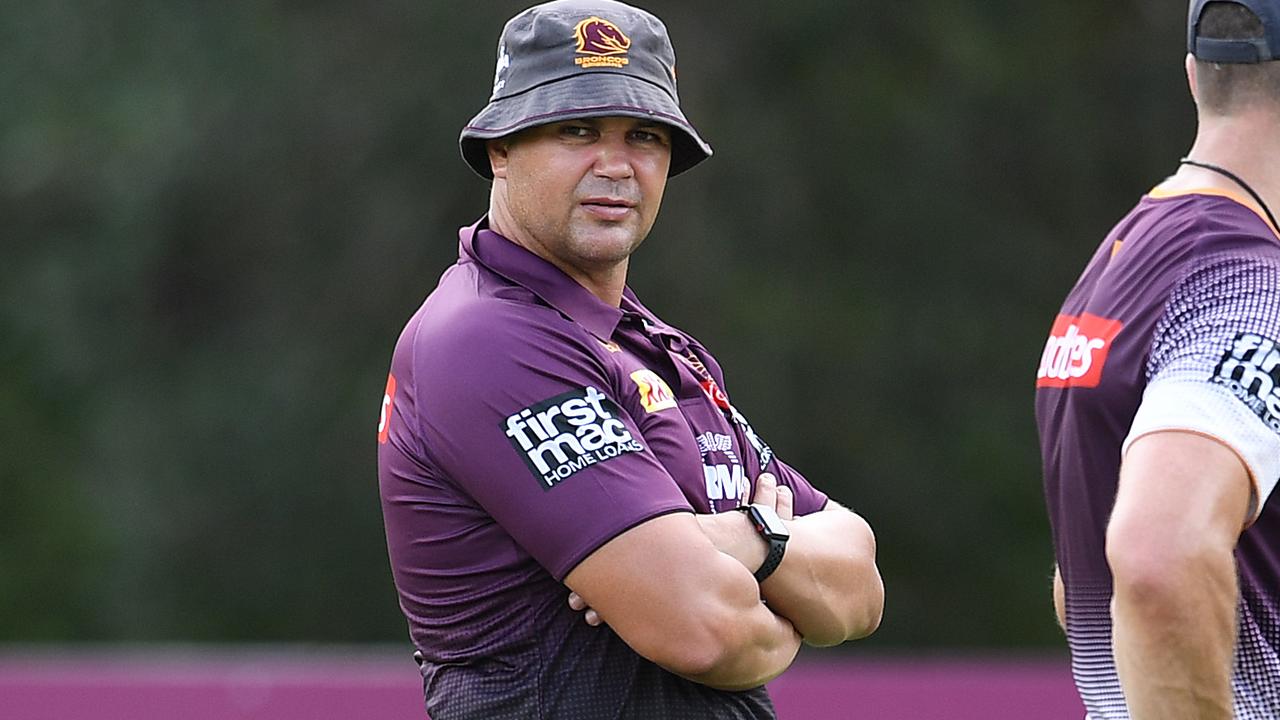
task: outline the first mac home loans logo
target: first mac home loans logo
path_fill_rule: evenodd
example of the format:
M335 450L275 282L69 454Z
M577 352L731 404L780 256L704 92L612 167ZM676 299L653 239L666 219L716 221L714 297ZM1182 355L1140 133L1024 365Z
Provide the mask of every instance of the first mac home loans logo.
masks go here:
M1224 387L1244 403L1275 432L1280 433L1280 349L1275 341L1255 333L1241 333L1236 336L1230 349L1225 353L1217 367L1211 381Z
M616 404L594 387L587 386L543 401L509 416L502 422L502 429L533 474L546 489L550 489L585 467L610 460L624 454L643 451L643 446L635 440L620 419L621 412Z

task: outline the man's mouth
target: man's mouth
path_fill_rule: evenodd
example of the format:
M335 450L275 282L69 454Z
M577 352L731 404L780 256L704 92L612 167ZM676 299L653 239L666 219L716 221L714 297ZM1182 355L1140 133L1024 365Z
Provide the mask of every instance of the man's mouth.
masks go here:
M620 220L626 217L636 206L636 202L623 198L603 196L585 198L580 204L591 214L604 220Z

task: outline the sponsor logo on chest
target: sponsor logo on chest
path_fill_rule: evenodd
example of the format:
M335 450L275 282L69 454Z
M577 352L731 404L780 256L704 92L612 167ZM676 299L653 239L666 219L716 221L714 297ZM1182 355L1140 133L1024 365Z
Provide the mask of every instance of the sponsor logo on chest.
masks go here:
M676 408L677 404L674 394L669 386L660 376L648 369L640 369L630 374L631 379L635 382L639 391L641 403L647 413L652 413L663 410Z
M704 465L704 477L707 495L709 501L731 500L741 502L746 501L750 486L741 465L733 464L718 463L713 465Z
M643 451L643 446L635 440L621 420L621 412L616 404L596 388L588 386L543 401L508 416L502 423L503 431L531 471L545 489L549 489L587 467L613 459L627 453Z
M697 436L696 440L701 453L705 456L715 452L721 452L733 457L733 441L730 435L719 433L705 432Z
M1236 336L1230 348L1224 355L1215 370L1211 381L1223 386L1244 403L1275 432L1280 433L1280 348L1274 340L1255 333L1241 333Z
M1057 317L1043 351L1037 375L1037 387L1078 387L1089 388L1096 387L1101 381L1105 364L1113 342L1123 327L1122 322L1085 313L1077 317L1063 314Z
M704 463L703 468L707 499L712 502L730 500L736 504L746 501L750 485L740 461L734 450L734 443L732 437L724 433L704 432L696 438ZM716 458L716 454L723 455L723 460Z

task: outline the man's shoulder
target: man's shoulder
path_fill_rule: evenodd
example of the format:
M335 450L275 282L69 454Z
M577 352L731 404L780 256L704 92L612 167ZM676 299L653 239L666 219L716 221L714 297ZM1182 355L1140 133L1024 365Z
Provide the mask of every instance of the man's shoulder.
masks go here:
M1193 274L1217 267L1250 264L1280 266L1280 240L1254 211L1229 197L1195 193L1171 194L1152 191L1113 230L1090 265L1106 269L1115 282L1128 283L1143 289L1144 294L1163 295L1158 289L1172 287Z
M471 263L460 263L449 270L411 318L406 327L415 343L428 342L437 347L459 346L486 347L515 338L534 336L555 329L562 330L569 322L559 312L543 303L529 290L514 284L506 284Z
M1280 239L1260 212L1232 193L1220 193L1207 190L1184 192L1163 192L1158 188L1144 198L1137 211L1148 210L1150 219L1146 226L1164 242L1173 242L1185 245L1191 255L1200 256L1237 252L1280 258Z
M456 287L460 278L445 278L407 323L396 347L396 353L408 356L415 372L428 371L440 377L491 377L500 370L505 375L524 369L531 371L550 368L575 358L600 356L598 342L583 328L520 286L508 286L497 291Z

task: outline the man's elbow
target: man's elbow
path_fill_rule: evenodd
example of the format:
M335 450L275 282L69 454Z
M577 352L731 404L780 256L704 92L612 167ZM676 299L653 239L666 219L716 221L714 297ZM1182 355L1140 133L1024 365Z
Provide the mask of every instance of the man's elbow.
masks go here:
M1147 529L1113 525L1107 533L1106 556L1112 573L1115 600L1125 604L1129 609L1153 620L1182 621L1186 612L1184 605L1188 584L1199 584L1233 572L1233 558L1230 548L1217 548L1194 539L1162 536Z
M744 690L763 684L765 680L749 675L734 673L729 669L744 648L713 633L704 633L697 636L690 636L671 643L657 652L643 653L648 659L668 671L697 683L724 690Z
M868 573L873 579L857 606L857 610L854 614L853 621L846 631L845 640L857 640L869 636L877 630L883 618L884 602L884 589L882 580L873 562Z
M818 647L831 647L850 640L858 640L869 636L877 630L883 618L884 600L884 589L882 580L875 566L872 562L869 568L858 576L863 578L852 591L847 590L831 604L824 618L802 629L806 644Z
M864 638L875 632L884 616L884 583L876 563L876 537L867 521L850 512L856 523L854 530L850 563L844 576L844 582L833 583L826 591L832 596L828 605L840 611L829 627L832 632L822 632L805 635L805 642L820 647L827 647L844 642Z
M686 622L674 624L669 628L664 642L651 653L642 653L649 659L673 673L702 684L724 690L744 690L763 685L788 665L798 647L798 635L794 648L772 636L774 631L752 626L763 620L763 615L753 619L739 615L713 613ZM769 614L769 624L784 621ZM769 613L761 605L759 613Z
M756 640L733 616L705 617L678 628L674 627L661 659L655 661L672 672L688 677L705 677L712 676L755 648Z
M713 674L740 650L733 633L724 632L705 623L695 623L671 633L667 641L648 658L673 673L690 678L706 677Z

